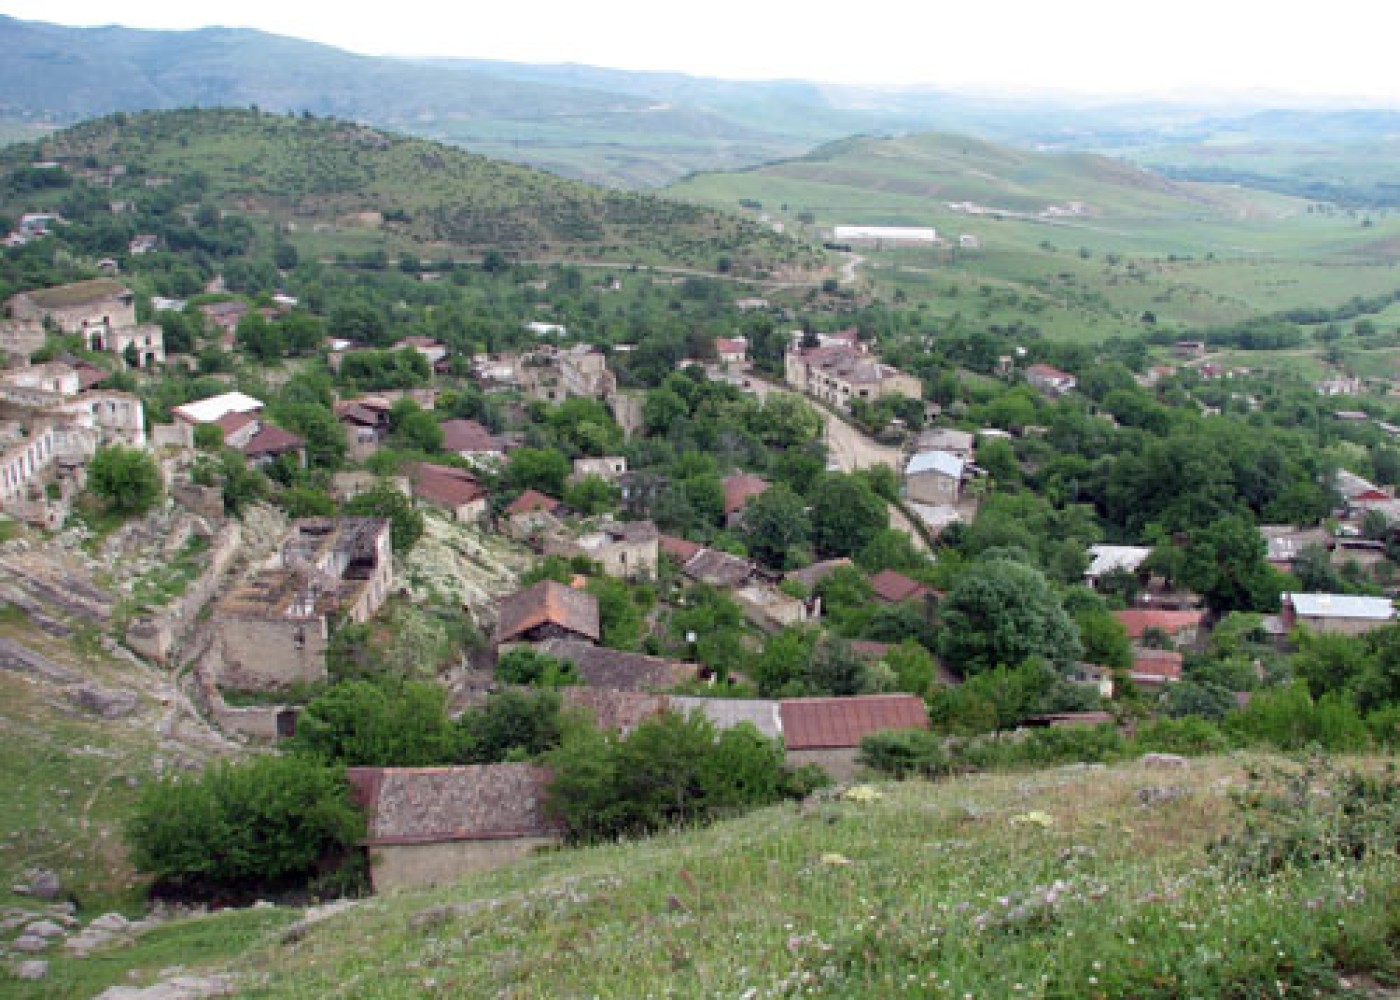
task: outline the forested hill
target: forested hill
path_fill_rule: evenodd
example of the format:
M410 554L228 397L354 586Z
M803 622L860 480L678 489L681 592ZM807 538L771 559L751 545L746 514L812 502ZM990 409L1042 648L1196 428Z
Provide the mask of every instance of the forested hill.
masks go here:
M36 161L57 162L71 174L93 176L112 167L125 168L116 183L148 187L179 176L197 178L201 201L226 210L292 224L298 231L375 230L395 244L435 245L438 251L495 249L530 258L598 259L679 264L746 275L808 265L816 259L812 250L759 224L712 209L644 194L605 190L441 145L338 120L229 109L187 109L111 116L72 127L37 144L8 151L4 156L13 171Z

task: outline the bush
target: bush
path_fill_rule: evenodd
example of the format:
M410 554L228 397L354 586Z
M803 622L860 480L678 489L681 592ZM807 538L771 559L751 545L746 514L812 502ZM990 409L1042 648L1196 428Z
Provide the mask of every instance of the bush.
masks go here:
M870 734L862 739L857 762L885 775L900 779L913 776L931 778L947 774L951 768L951 757L944 748L942 738L936 734L921 730L891 730Z
M496 677L504 683L556 689L562 687L582 684L575 665L541 653L528 646L519 646L510 650L500 658L496 670Z
M1315 745L1333 751L1351 751L1365 749L1369 742L1369 732L1355 707L1343 694L1331 692L1314 701L1302 680L1288 686L1256 693L1246 708L1229 717L1225 724L1226 731L1238 742L1245 744L1265 744L1281 750L1299 750Z
M114 446L99 449L89 465L87 484L90 491L105 501L113 511L123 514L143 513L155 504L161 493L160 476L153 458L141 449Z
M427 766L454 763L457 739L447 715L445 691L432 682L384 680L376 681L358 680L339 683L309 703L301 715L289 748L324 762L352 766Z
M484 705L468 710L457 721L457 758L468 763L493 763L532 758L558 747L562 737L561 698L553 690L525 691L501 691L490 695Z
M164 884L184 891L249 890L303 886L329 862L346 853L364 832L363 818L350 800L343 772L300 756L262 756L242 764L215 763L197 777L183 776L146 785L125 831L137 869L154 874Z
M1205 719L1197 716L1188 716L1181 718L1163 718L1144 725L1137 733L1134 742L1134 751L1172 753L1186 755L1205 755L1223 752L1229 749L1228 740L1217 726Z

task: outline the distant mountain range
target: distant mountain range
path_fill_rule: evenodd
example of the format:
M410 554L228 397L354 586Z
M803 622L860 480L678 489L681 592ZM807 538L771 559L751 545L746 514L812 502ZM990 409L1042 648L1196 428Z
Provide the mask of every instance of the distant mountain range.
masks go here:
M660 187L696 172L740 168L802 155L823 143L855 135L894 135L931 130L954 132L1040 149L1109 152L1185 172L1214 164L1195 150L1228 141L1235 149L1263 143L1313 156L1308 144L1368 146L1400 133L1400 111L1305 110L1138 102L1093 104L1057 98L991 99L917 87L891 88L840 86L800 81L732 82L671 73L635 72L576 65L534 65L481 60L404 60L356 55L327 46L247 29L210 28L184 32L144 31L120 27L72 28L0 16L0 121L62 125L116 111L225 106L336 116L448 142L483 154L538 166L568 177L621 187ZM1287 158L1249 176L1290 186L1294 160Z

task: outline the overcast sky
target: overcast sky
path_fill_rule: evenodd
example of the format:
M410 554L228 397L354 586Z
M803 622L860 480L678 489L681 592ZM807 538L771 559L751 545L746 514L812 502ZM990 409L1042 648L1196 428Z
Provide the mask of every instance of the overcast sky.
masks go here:
M186 29L214 24L251 27L375 55L448 56L544 63L569 62L628 69L667 70L737 79L798 78L826 82L909 84L1024 92L1064 90L1103 95L1265 91L1322 97L1339 96L1400 105L1400 73L1394 68L1400 5L1387 0L1332 0L1324 4L1284 0L1178 0L1154 4L1121 0L851 0L823 4L790 0L702 0L694 4L646 0L403 0L389 4L327 3L320 0L242 0L238 3L139 0L4 0L2 12L19 18L75 25L120 24L155 29Z

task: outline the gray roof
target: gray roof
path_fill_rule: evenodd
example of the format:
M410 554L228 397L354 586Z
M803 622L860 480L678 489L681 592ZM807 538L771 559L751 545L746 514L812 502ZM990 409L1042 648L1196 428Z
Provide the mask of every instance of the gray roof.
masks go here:
M1351 595L1287 593L1283 595L1284 601L1291 604L1299 617L1337 619L1390 620L1396 615L1391 599Z
M933 472L956 479L961 479L965 465L964 459L945 451L934 450L918 453L911 458L906 469L906 475L911 476L927 472Z
M720 730L730 728L744 722L754 725L764 736L775 739L781 737L782 731L778 702L773 700L751 699L728 699L682 696L671 696L669 700L673 709L680 714L685 715L698 710Z

